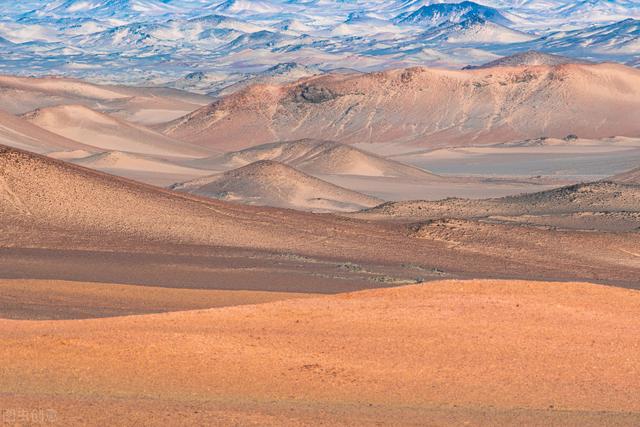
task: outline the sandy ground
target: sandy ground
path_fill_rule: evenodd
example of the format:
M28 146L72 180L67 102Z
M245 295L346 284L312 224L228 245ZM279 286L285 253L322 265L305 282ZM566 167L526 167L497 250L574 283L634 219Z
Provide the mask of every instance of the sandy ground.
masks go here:
M448 175L456 175L514 177L524 177L541 176L580 181L588 181L604 179L612 175L627 171L640 164L640 140L636 138L616 138L609 140L581 140L577 142L552 144L539 146L513 146L499 145L483 147L455 148L448 148L403 154L391 157L396 160L431 170L437 173ZM371 150L376 150L376 144L369 144ZM381 146L380 150L386 149Z
M86 144L102 151L112 150L151 155L193 158L211 155L210 151L175 140L169 138L146 127L123 120L91 109L83 105L62 105L60 106L38 109L21 116L27 121L51 132L72 140ZM144 170L145 166L144 161L140 168Z
M292 298L309 297L311 293L302 294L298 293L192 289L184 289L108 283L100 283L47 280L16 280L0 279L0 318L27 319L73 319L118 316L137 314L187 310L260 303Z
M492 180L479 177L446 176L439 182L407 178L373 177L350 175L331 175L317 174L319 178L340 186L389 201L424 200L441 200L450 197L477 198L496 197L541 191L574 182L573 180L564 180L508 179Z
M178 423L220 425L381 425L637 425L640 421L640 339L640 292L590 284L499 281L448 281L332 296L208 310L90 320L46 321L0 320L0 399L4 407L46 412L60 424L164 425Z

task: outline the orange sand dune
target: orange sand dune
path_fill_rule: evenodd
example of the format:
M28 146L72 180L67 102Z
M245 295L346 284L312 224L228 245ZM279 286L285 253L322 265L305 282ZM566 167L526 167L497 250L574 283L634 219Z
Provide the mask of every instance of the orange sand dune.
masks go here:
M426 284L332 296L208 310L104 319L60 321L0 321L0 399L5 407L52 408L61 423L80 422L91 426L105 423L163 425L180 422L221 425L387 424L444 425L636 425L640 424L640 292L582 283L495 281L445 281Z

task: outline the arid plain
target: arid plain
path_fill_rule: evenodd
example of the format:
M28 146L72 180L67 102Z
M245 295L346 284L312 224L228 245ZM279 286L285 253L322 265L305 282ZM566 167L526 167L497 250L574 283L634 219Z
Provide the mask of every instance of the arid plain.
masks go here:
M0 410L5 414L46 414L50 423L77 425L640 425L640 70L617 64L516 64L509 65L456 71L421 67L370 73L326 73L289 82L263 81L215 98L172 89L95 84L75 79L0 76L0 358Z

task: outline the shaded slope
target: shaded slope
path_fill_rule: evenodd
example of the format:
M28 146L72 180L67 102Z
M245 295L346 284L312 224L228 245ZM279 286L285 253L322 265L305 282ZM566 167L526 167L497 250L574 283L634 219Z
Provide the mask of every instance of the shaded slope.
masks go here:
M223 286L230 280L242 290L254 283L256 270L264 277L275 262L289 266L286 272L269 275L269 282L262 289L295 291L312 283L308 288L315 293L344 288L346 276L369 277L346 287L355 288L386 286L419 275L438 276L443 272L451 277L495 277L586 278L636 286L640 265L637 257L638 233L558 232L530 229L523 232L498 226L489 237L483 237L477 225L466 232L467 238L481 237L481 250L474 245L453 247L437 238L419 238L403 225L371 222L295 211L228 203L160 189L18 150L2 147L0 153L0 260L4 267L0 272L3 277L25 277L123 283L162 283L177 286ZM361 270L336 270L338 264L347 262L365 265ZM514 235L523 237L515 243L507 238ZM519 257L513 260L514 248L518 250ZM288 283L287 287L274 286L278 283ZM261 266L258 270L242 266Z

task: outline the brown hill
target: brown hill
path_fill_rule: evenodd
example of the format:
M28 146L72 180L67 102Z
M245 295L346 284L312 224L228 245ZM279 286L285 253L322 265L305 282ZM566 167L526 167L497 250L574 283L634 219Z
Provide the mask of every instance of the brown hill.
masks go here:
M315 211L352 211L374 206L380 204L382 200L340 187L310 176L282 163L269 160L260 160L248 165L224 173L196 179L185 183L175 185L170 188L177 190L228 201L238 201L243 203Z
M586 138L607 137L613 135L640 136L640 70L614 64L566 64L556 66L509 67L459 71L419 68L413 68L359 75L326 75L304 79L292 84L278 85L256 85L224 98L170 123L164 127L165 134L202 145L228 150L235 150L270 142L306 138L329 139L345 143L380 142L410 143L427 146L454 144L489 143L536 138L543 136L562 138L571 133Z

